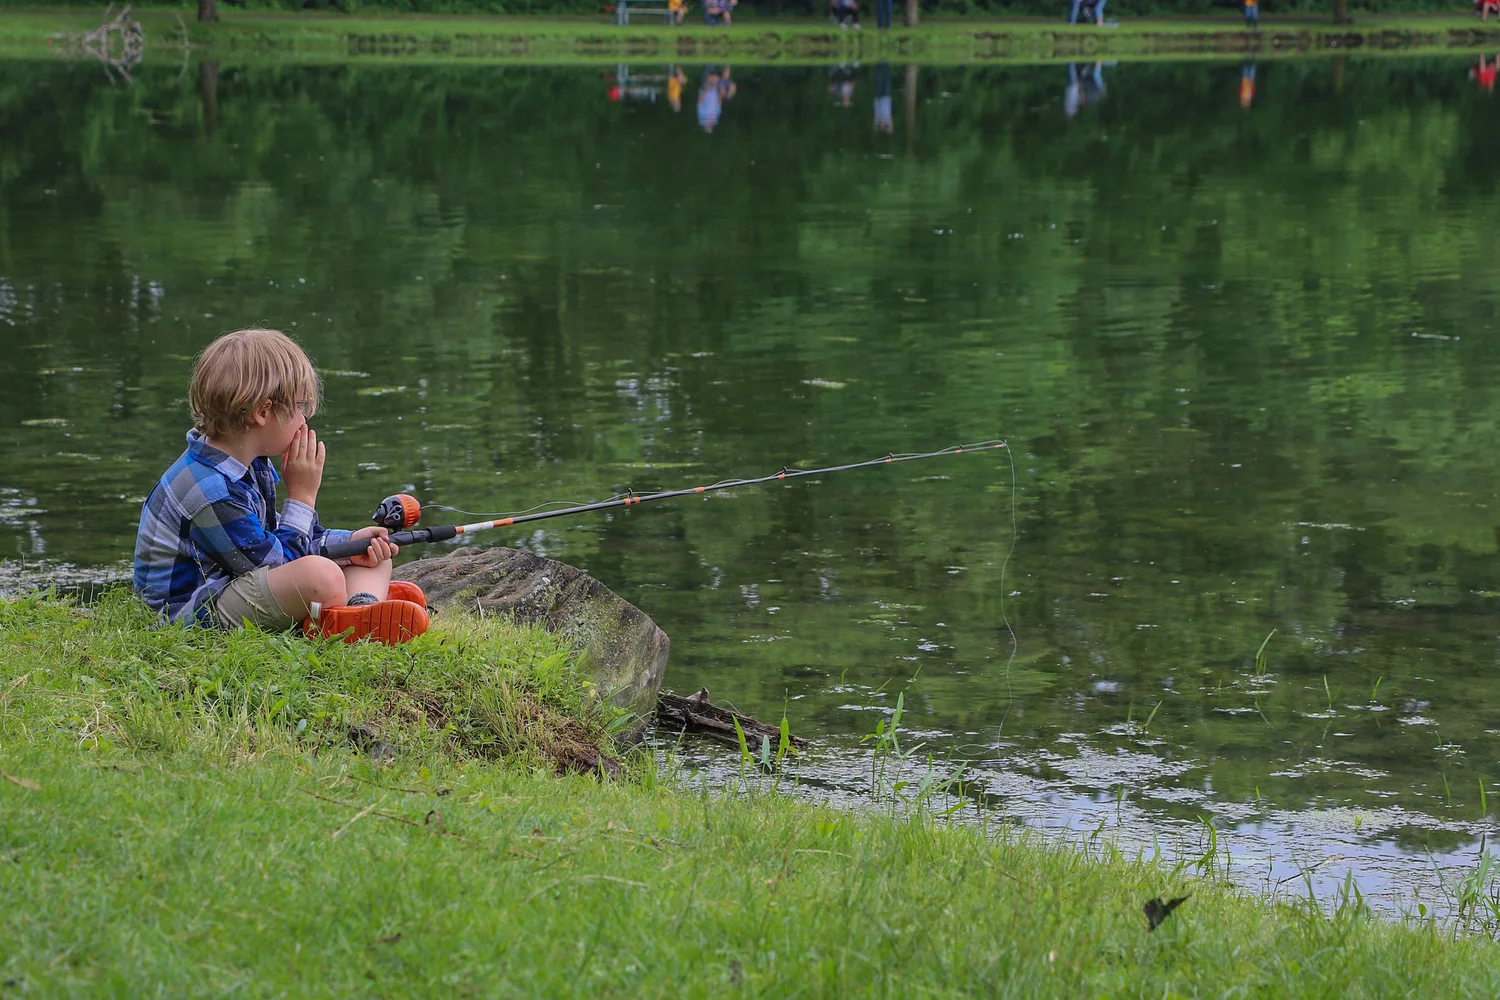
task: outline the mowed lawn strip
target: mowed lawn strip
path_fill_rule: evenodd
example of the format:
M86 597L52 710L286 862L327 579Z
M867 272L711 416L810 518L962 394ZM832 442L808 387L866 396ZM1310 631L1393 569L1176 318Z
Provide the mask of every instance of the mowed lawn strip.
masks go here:
M663 779L649 757L618 753L578 677L556 666L555 639L513 626L452 617L405 650L329 645L278 646L272 636L155 629L122 598L85 611L42 600L0 607L0 996L274 995L777 996L1495 996L1500 990L1496 945L1425 925L1393 925L1350 907L1333 917L1257 900L1214 881L1191 880L1131 859L1096 860L1007 826L985 829L837 811L766 791L737 796L697 791ZM471 703L430 673L440 662L478 688L503 682L522 716L537 702L627 764L625 781L562 774L534 724L516 718L503 753L458 719ZM430 719L375 696L399 681L428 700ZM1190 892L1192 897L1150 933L1141 904ZM351 729L395 749L383 763L352 744ZM392 673L404 654L410 675Z
M745 63L823 63L845 59L915 61L932 64L1080 59L1107 56L1183 58L1192 54L1282 56L1328 51L1338 54L1484 51L1500 45L1500 22L1485 23L1464 13L1361 15L1354 25L1335 26L1326 15L1267 16L1259 31L1247 31L1234 10L1216 17L1122 18L1114 29L1068 25L1060 18L931 19L913 29L841 31L823 19L741 17L730 30L690 22L670 27L654 21L618 26L599 16L554 17L243 12L221 6L221 22L201 25L185 10L134 8L145 31L148 59L181 61L184 55L216 60L259 53L285 59L376 59L415 62L490 61L529 63L588 63L659 60L698 62L732 59ZM10 9L0 21L0 51L8 57L50 57L70 51L66 39L99 26L101 13L80 8Z

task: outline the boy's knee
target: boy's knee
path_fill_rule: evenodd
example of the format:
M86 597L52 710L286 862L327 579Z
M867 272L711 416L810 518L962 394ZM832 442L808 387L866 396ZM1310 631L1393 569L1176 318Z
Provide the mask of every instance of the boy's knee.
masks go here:
M342 568L334 561L323 556L311 555L297 559L292 563L321 591L335 591L341 594L344 586L344 576Z
M299 597L308 602L315 601L325 604L338 604L344 599L344 576L341 567L332 560L322 556L311 555L302 557L284 565L280 569Z

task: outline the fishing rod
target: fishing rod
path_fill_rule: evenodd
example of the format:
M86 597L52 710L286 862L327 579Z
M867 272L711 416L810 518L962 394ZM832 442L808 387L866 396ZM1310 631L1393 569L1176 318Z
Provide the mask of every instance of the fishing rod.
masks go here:
M867 461L808 470L782 468L780 472L756 478L723 480L709 485L637 495L634 491L598 502L520 514L463 525L445 525L421 528L412 527L420 520L422 506L415 498L407 494L392 495L383 500L372 517L372 521L391 530L388 541L399 546L443 541L480 531L558 517L562 517L785 480L1006 447L1005 440L992 440L969 444L958 445L931 452L894 454ZM332 559L364 554L371 543L369 538L327 544L325 554Z

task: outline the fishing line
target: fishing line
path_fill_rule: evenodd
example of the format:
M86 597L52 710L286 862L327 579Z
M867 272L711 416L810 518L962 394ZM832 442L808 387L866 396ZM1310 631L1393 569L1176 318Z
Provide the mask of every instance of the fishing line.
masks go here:
M1012 649L1004 670L1007 692L1007 703L999 728L999 735L1003 735L1005 725L1014 700L1011 675L1012 667L1018 653L1018 638L1008 616L1006 609L1006 577L1009 563L1018 543L1017 495L1016 491L1017 479L1013 453L1008 447L1006 451L1010 466L1011 478L1010 503L1012 536L1010 546L1002 563L1000 578L1001 601L1000 606L1003 620L1012 642Z
M1003 622L1013 645L1004 668L1007 698L1005 709L996 735L1002 735L1014 700L1012 681L1012 668L1018 653L1019 641L1006 609L1007 594L1006 585L1008 566L1017 547L1019 534L1018 527L1017 476L1012 449L1006 447L1011 476L1010 501L1011 529L1010 545L1002 562L1000 577L1000 608ZM988 744L966 743L955 745L955 751L974 746L986 751L999 749Z

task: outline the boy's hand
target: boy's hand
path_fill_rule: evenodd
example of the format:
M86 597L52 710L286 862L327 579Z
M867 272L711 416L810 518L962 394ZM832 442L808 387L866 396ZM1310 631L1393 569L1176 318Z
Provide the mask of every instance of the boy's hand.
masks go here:
M317 440L315 432L305 426L298 430L282 456L282 479L286 485L288 497L315 508L317 494L321 484L326 452L324 445Z
M389 530L382 526L372 526L359 529L351 534L351 541L368 538L371 540L369 548L361 555L349 557L352 564L367 568L373 568L395 555L400 547L388 541Z

